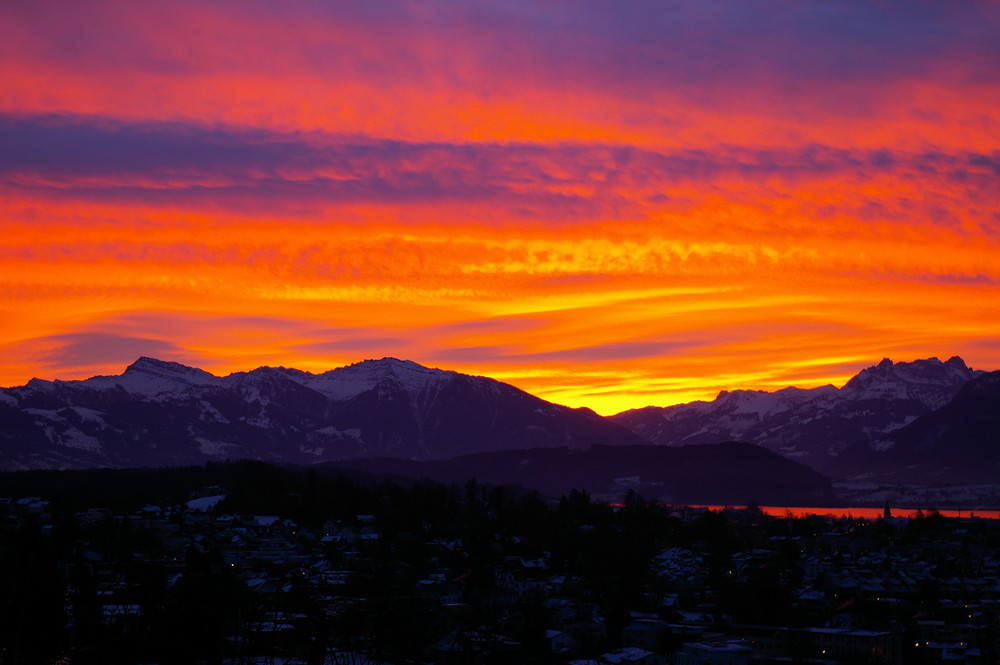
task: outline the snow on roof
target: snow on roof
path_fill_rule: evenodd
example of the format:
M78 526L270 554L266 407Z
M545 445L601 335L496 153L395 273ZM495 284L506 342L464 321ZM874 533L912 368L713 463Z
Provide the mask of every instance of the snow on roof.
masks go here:
M227 496L225 495L213 495L194 499L187 502L187 506L189 510L204 512L210 511L221 501Z

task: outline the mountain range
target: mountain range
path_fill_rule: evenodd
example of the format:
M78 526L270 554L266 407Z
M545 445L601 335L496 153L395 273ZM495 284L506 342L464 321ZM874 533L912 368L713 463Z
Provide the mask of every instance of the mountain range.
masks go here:
M496 380L440 370L397 359L368 360L319 374L294 369L263 367L222 377L176 363L141 357L119 376L99 376L77 381L31 379L26 385L0 390L0 465L1 469L174 466L226 459L252 459L300 464L379 459L384 467L407 465L407 474L467 473L504 482L521 482L538 468L569 483L586 480L602 488L621 487L624 476L665 496L696 494L677 490L682 479L666 472L667 467L687 468L694 482L712 482L721 489L723 469L752 453L760 478L775 485L817 484L815 469L829 476L940 483L992 482L1000 461L1000 373L971 370L959 357L895 363L887 359L864 370L841 387L788 388L774 392L742 390L724 391L713 401L632 410L608 417L547 402ZM612 446L631 467L610 463ZM699 449L671 459L666 448ZM599 479L582 468L604 468ZM371 461L353 463L370 469Z
M842 455L849 447L854 454L870 445L876 446L887 435L948 404L968 382L985 373L968 368L961 358L953 357L944 362L936 358L897 363L887 359L860 372L840 388L830 385L809 389L791 387L773 392L746 390L724 391L712 402L699 401L667 407L646 407L617 414L610 418L655 444L666 445L699 444L733 440L753 443L823 471L838 469L843 473L864 472L864 467L853 468L850 457Z
M880 436L858 440L825 466L828 475L866 477L886 482L931 485L996 485L1000 476L1000 372L989 372L976 377L961 388L953 399L939 409L924 414L908 425Z
M199 463L213 459L248 459L300 463L360 457L393 457L407 459L442 459L464 454L520 448L551 447L584 448L594 443L616 445L646 443L641 437L587 409L575 409L550 403L493 379L422 367L416 363L389 358L365 361L317 375L293 369L265 367L220 377L180 364L142 357L117 376L100 376L80 381L29 381L27 385L0 391L0 464L7 468L77 468L89 466L155 466Z

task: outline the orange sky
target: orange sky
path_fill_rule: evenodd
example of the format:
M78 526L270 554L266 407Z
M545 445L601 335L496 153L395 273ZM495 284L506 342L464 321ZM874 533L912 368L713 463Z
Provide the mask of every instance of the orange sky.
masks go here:
M878 360L961 355L974 368L1000 369L1000 5L993 3L783 3L445 2L335 3L315 1L286 6L238 2L3 4L0 18L0 386L21 385L33 376L69 379L120 371L141 354L182 362L220 374L272 364L318 371L386 355L505 380L549 400L606 412L713 397L721 389L838 384Z

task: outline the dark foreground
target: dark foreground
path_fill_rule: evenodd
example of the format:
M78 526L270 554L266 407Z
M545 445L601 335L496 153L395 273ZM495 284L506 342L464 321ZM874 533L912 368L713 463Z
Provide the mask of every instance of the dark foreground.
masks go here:
M932 512L905 519L769 516L755 508L709 511L660 505L631 493L621 506L610 506L574 489L555 502L521 490L476 483L392 482L321 469L309 472L248 462L174 470L4 474L0 484L0 663L567 663L571 662L741 665L754 662L931 663L972 665L997 663L1000 601L1000 523L994 520L945 518Z

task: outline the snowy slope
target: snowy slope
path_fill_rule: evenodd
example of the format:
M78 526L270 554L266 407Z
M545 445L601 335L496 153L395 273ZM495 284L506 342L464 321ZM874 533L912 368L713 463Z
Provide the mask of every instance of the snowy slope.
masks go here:
M906 426L878 438L859 442L851 447L830 465L830 471L842 477L862 477L872 481L895 483L969 484L995 484L1000 476L1000 371L982 374L965 384L955 397L940 408L917 418Z
M411 361L400 360L393 358L384 358L380 360L367 360L317 375L306 373L296 373L301 383L333 400L346 400L368 391L383 383L391 383L398 386L411 395L427 392L435 392L457 376L457 372L426 368Z
M427 368L412 362L390 358L365 361L319 374L292 369L264 367L223 377L175 363L142 357L117 376L102 376L80 381L31 381L25 386L0 391L0 465L10 468L153 465L199 463L207 459L244 458L297 462L379 456L425 459L443 458L461 454L528 447L563 446L579 448L595 443L641 443L637 436L585 409L572 409L547 402L492 379Z
M202 370L185 366L174 362L166 362L142 356L119 376L100 376L77 382L73 381L55 381L51 383L67 387L78 387L96 390L107 390L119 386L129 393L150 396L183 392L194 386L202 386L211 385L220 379ZM36 382L43 383L34 378L29 386Z
M721 392L714 401L689 403L664 408L654 407L628 411L612 416L613 420L655 443L666 445L701 444L735 440L758 444L783 455L819 468L853 443L896 430L949 402L967 382L982 373L969 369L961 358L955 357L943 362L936 358L897 363L887 359L862 371L839 389L831 385L810 389L787 388L774 392L738 390Z
M905 363L894 363L888 359L883 359L878 365L865 369L847 383L840 391L843 398L852 401L875 400L914 400L934 410L946 405L969 380L982 373L970 370L962 359L956 356L945 362L933 358Z

